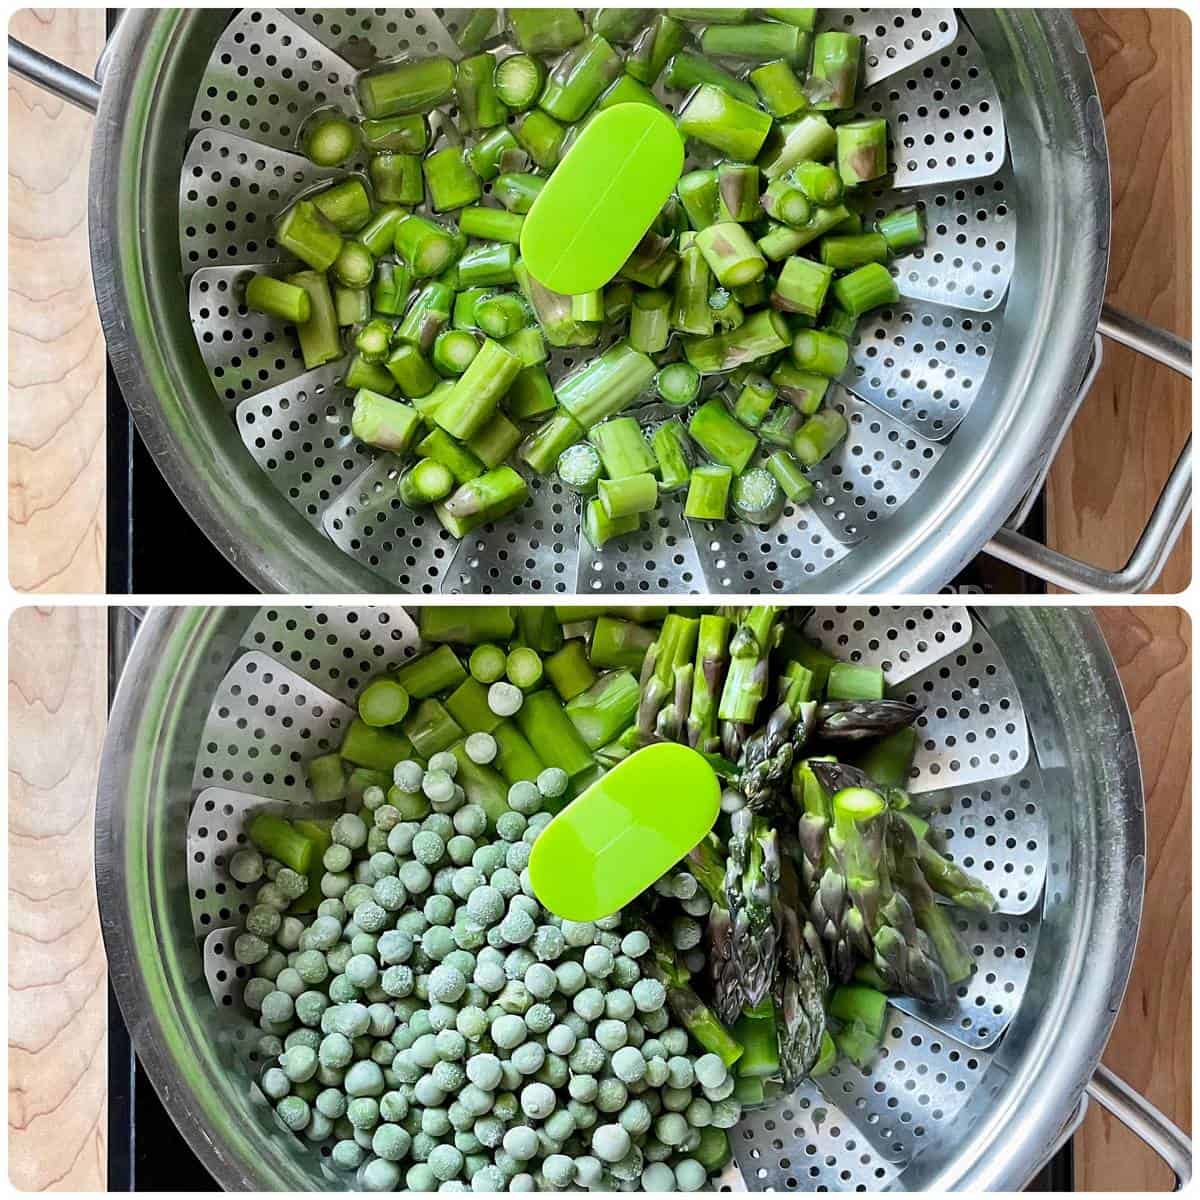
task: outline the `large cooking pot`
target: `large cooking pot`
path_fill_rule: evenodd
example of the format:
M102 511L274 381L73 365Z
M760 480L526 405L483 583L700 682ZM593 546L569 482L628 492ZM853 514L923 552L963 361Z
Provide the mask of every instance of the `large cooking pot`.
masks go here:
M1125 569L1107 572L1049 551L1015 532L1075 411L1098 332L1189 374L1190 345L1103 306L1111 221L1107 151L1100 105L1078 28L1069 12L1052 10L909 10L884 22L856 16L867 35L894 39L876 63L873 96L901 124L923 111L927 138L942 137L945 124L959 141L939 158L897 165L898 202L963 205L960 225L980 203L983 218L1005 217L1008 238L989 242L975 268L1012 275L1006 289L973 282L970 262L936 269L934 250L905 287L923 299L879 325L883 361L861 345L841 403L853 429L842 451L815 473L819 502L786 515L765 536L734 526L689 529L680 515L663 510L658 529L598 554L584 552L561 502L543 488L528 516L456 548L411 528L421 521L389 504L388 479L366 473L345 427L323 466L338 479L259 465L245 422L267 420L272 437L306 442L305 428L280 419L276 402L230 420L197 344L187 278L208 261L229 262L219 232L189 231L209 255L182 258L181 168L211 176L223 145L196 149L197 126L254 133L264 112L239 97L244 68L275 73L305 45L337 52L340 9L320 18L207 9L129 10L106 52L102 87L9 40L12 67L97 113L89 212L95 285L114 369L141 434L174 491L207 535L254 585L271 592L354 593L390 589L482 591L573 590L932 592L945 583L982 548L1049 581L1076 590L1140 590L1154 583L1190 509L1190 443L1181 456ZM345 28L382 27L446 32L455 10L400 10L374 18L357 9L344 17ZM949 433L919 409L953 378L967 416ZM306 387L285 396L314 422L326 417L328 379L314 375ZM221 43L243 18L280 41L255 55L243 36ZM944 101L970 99L959 109L933 120ZM275 148L263 161L306 165ZM907 21L920 28L920 38L893 32ZM970 137L996 144L975 158ZM997 208L994 193L1002 164L1005 195ZM208 199L221 210L228 195L219 186ZM249 99L268 109L270 86ZM196 99L202 78L214 111ZM235 318L220 334L243 338ZM908 70L888 76L894 54ZM924 37L939 50L922 60ZM905 177L929 186L904 191Z
M1017 1189L1026 1183L1079 1123L1089 1096L1116 1113L1164 1156L1181 1182L1190 1174L1190 1141L1098 1064L1123 998L1137 938L1145 877L1145 819L1141 778L1130 718L1114 666L1095 621L1085 609L1016 610L828 610L829 629L848 653L879 637L884 653L908 661L895 688L925 696L932 714L943 690L956 699L924 728L924 744L936 747L912 784L954 826L953 841L1001 898L999 914L963 926L982 964L955 1013L930 1015L901 1000L892 1012L883 1055L866 1076L847 1066L770 1108L750 1114L732 1135L741 1177L751 1189ZM251 1033L219 926L236 923L237 895L212 862L236 837L238 789L282 802L303 800L304 782L287 778L301 759L327 749L361 680L418 648L414 624L400 609L153 609L132 644L113 704L102 764L96 819L97 882L104 935L114 987L138 1054L171 1115L207 1168L224 1188L293 1191L344 1187L346 1180L322 1174L316 1150L280 1130L252 1086Z

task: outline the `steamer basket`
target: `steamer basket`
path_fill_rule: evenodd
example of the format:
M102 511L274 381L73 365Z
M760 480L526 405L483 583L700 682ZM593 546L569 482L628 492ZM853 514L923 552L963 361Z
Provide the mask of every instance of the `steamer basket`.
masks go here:
M1081 1119L1087 1091L1142 1131L1184 1180L1190 1171L1190 1142L1097 1065L1121 1002L1137 937L1145 870L1144 812L1135 742L1116 672L1095 623L1083 609L870 609L817 610L805 630L841 656L881 664L894 694L920 696L927 706L913 787L931 801L953 856L986 877L999 899L998 914L959 918L980 965L949 1013L930 1013L902 1000L891 1007L883 1052L867 1073L846 1065L768 1109L750 1113L733 1133L737 1167L724 1182L736 1190L1018 1189ZM272 609L155 609L135 640L115 698L103 762L96 820L98 884L104 933L114 984L141 1060L181 1131L222 1186L260 1190L344 1189L314 1149L281 1132L253 1084L252 1024L240 1006L240 978L227 946L245 903L223 862L242 834L245 808L304 803L303 760L338 744L355 693L370 676L418 651L415 625L402 609Z
M355 442L336 364L305 373L290 333L240 306L236 295L251 265L278 261L269 221L293 195L331 176L295 153L298 122L318 104L353 107L353 78L373 55L459 53L453 38L465 10L130 10L106 53L104 89L10 44L12 65L84 106L99 104L90 213L96 287L115 370L143 438L185 506L218 547L256 585L269 592L664 593L933 592L987 543L991 552L1065 587L1135 591L1154 582L1190 507L1190 455L1185 450L1130 561L1121 572L1105 572L1054 554L1014 533L1081 398L1080 385L1103 332L1189 373L1190 347L1102 308L1110 228L1108 164L1101 110L1079 32L1068 12L1052 10L830 9L825 19L866 37L863 110L890 118L895 174L870 194L879 211L919 202L929 215L930 243L895 265L902 302L862 320L847 374L830 392L852 427L846 442L813 472L814 500L788 509L772 528L684 521L679 501L668 497L646 531L595 551L581 538L577 500L552 479L534 479L526 508L456 544L430 515L410 512L395 499L396 462ZM576 365L588 350L554 355L556 378ZM438 135L453 137L452 111L433 118Z

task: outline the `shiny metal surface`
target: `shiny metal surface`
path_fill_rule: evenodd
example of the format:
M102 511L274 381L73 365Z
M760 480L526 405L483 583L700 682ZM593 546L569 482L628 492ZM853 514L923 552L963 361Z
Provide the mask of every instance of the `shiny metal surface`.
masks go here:
M986 147L971 165L976 175L1004 180L1006 216L1021 233L1015 240L1007 302L990 317L971 314L971 329L927 329L919 371L974 355L980 364L967 387L928 405L860 357L872 401L894 405L883 421L896 419L922 457L934 438L936 461L903 502L877 504L876 478L864 483L859 460L869 447L849 445L829 467L822 503L801 517L809 531L848 548L815 558L806 551L795 563L770 550L732 559L723 544L715 581L722 590L932 590L954 574L1008 515L1037 474L1083 375L1103 289L1109 218L1103 127L1088 64L1069 14L1044 10L971 11L969 33L959 20L953 40L929 59L954 80L959 48L973 36L1000 106L1007 161L988 161ZM93 190L97 285L118 374L142 431L169 480L211 537L254 583L273 590L362 591L382 586L428 590L483 590L540 580L549 593L566 594L592 573L579 570L577 527L566 521L565 568L530 571L519 558L487 559L476 546L463 547L461 563L440 560L428 532L412 553L396 554L408 530L391 519L392 534L377 541L357 525L365 476L333 502L322 529L340 521L336 543L313 531L321 490L284 495L249 461L220 404L209 403L208 371L192 345L189 316L177 287L179 222L172 219L171 178L179 178L191 114L210 49L223 34L221 13L132 12L119 31L97 135ZM354 57L361 24L385 20L364 10L336 34L310 22L306 31ZM942 141L925 156L957 171L969 153ZM555 542L535 529L520 534L520 550L550 544L542 563L556 564ZM919 68L908 66L873 86L871 103L893 104L888 87ZM638 590L685 590L678 577L662 574L637 580ZM761 540L730 525L722 542ZM949 282L971 268L936 264ZM973 323L991 321L985 337Z
M948 678L977 708L987 696L1016 689L1028 723L1030 763L978 785L946 778L944 789L926 793L954 855L1018 859L1007 845L993 851L987 838L1012 836L1029 818L1012 797L1027 797L1045 821L1024 861L1040 860L1046 883L1034 898L1002 898L1002 913L983 920L962 914L981 964L952 1015L893 1010L883 1056L867 1073L846 1067L747 1121L736 1137L743 1178L752 1189L1018 1187L1048 1154L1093 1072L1124 990L1140 909L1145 850L1140 779L1127 711L1101 636L1086 611L1040 609L971 613L965 630L960 609L949 619L891 610L823 610L810 617L810 629L843 630L843 652L868 654L911 620L927 641L940 631L960 640L941 660ZM304 798L264 766L241 775L246 746L291 739L283 760L306 756L335 735L340 712L362 677L401 661L416 645L410 618L399 609L267 609L155 610L148 615L114 702L97 810L98 879L106 941L118 994L146 1067L184 1132L224 1186L298 1190L312 1186L313 1158L276 1128L248 1088L255 1067L245 1021L236 1018L235 965L215 934L198 941L196 912L209 912L215 927L236 905L196 899L188 870L187 819L217 813L204 845L215 852L208 884L221 881L217 830L242 801L212 788L262 795L265 785L284 806ZM287 731L262 703L229 710L234 685L284 699L299 717ZM212 779L198 764L212 766L223 737L233 779ZM898 695L939 665L931 664L895 687ZM973 835L966 835L972 812L981 818ZM1002 667L1011 684L992 684ZM978 712L959 729L976 729Z
M47 91L87 112L96 113L100 100L100 83L58 62L9 35L8 42L8 63L12 71Z

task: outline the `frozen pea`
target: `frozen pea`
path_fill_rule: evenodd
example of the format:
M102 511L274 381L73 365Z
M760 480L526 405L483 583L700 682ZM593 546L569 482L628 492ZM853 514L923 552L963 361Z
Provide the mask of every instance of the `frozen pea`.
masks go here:
M707 1183L707 1171L698 1161L692 1158L684 1158L677 1162L674 1169L675 1183L680 1191L701 1191Z
M498 748L495 739L491 734L484 732L474 732L467 737L464 746L465 752L472 762L482 765L490 763L496 758Z
M234 957L237 962L244 965L252 965L262 962L267 956L270 950L268 943L262 938L250 933L242 933L235 939L234 948Z
M435 1043L438 1054L443 1061L454 1061L461 1060L466 1055L466 1039L457 1029L449 1025L435 1034Z
M519 1161L527 1161L535 1157L538 1151L539 1145L537 1134L535 1130L529 1126L519 1125L511 1128L505 1133L502 1144L506 1153Z
M615 1076L625 1084L632 1084L637 1083L644 1079L646 1074L646 1060L640 1050L635 1047L626 1045L616 1050L612 1055L611 1064Z
M460 1009L456 1017L456 1028L468 1041L478 1041L487 1030L488 1023L482 1008L474 1005L469 1005Z
M558 959L564 953L566 946L565 939L560 928L547 924L538 927L530 944L534 953L541 962L552 962Z
M557 1108L544 1122L543 1131L548 1138L560 1144L564 1144L576 1130L576 1123L572 1115L564 1108Z
M393 766L393 783L402 792L409 795L419 793L424 773L424 769L418 762L411 760L404 760Z
M591 1021L596 1021L602 1016L604 1009L604 994L596 987L587 987L573 997L573 1010L586 1020Z
M598 1110L605 1113L612 1113L617 1112L623 1108L628 1098L628 1090L619 1079L610 1077L600 1080L598 1091L595 1103Z
M360 1096L350 1099L347 1106L347 1119L355 1129L364 1130L372 1130L378 1123L378 1102L374 1097Z
M347 1072L344 1082L344 1089L347 1095L354 1097L382 1095L385 1089L382 1069L371 1060L360 1060L352 1065Z
M595 935L595 925L591 922L579 922L564 920L561 929L566 945L576 948L588 947L592 945Z
M499 928L502 938L511 945L518 945L527 941L532 937L536 927L534 920L524 909L510 908L508 913L501 922Z
M285 1126L294 1132L300 1132L308 1125L311 1115L311 1111L307 1102L301 1097L297 1095L289 1095L278 1101L275 1112Z
M601 1046L591 1038L585 1037L579 1040L575 1049L570 1057L570 1066L573 1071L584 1074L597 1074L603 1069L607 1062L607 1055Z
M262 1077L260 1085L263 1092L272 1100L279 1100L287 1096L291 1089L291 1081L285 1071L277 1067L273 1067L265 1071Z
M599 1082L597 1078L589 1074L583 1073L576 1073L571 1076L568 1085L568 1092L572 1099L587 1104L593 1103L598 1092Z
M628 1035L625 1021L612 1019L604 1019L597 1022L594 1035L597 1042L606 1050L612 1053L626 1045L628 1040Z
M678 1146L687 1135L688 1127L685 1119L680 1112L669 1111L658 1117L653 1126L655 1135L658 1140L669 1146Z
M647 1060L647 1065L645 1081L651 1088L660 1088L667 1082L668 1071L666 1059L662 1057L656 1057Z
M692 1092L690 1087L678 1088L670 1085L670 1078L668 1078L668 1085L660 1093L663 1107L665 1111L684 1112L692 1101Z
M439 962L456 949L453 936L449 928L442 926L430 926L421 936L420 946L429 959L435 962Z
M563 769L556 767L547 767L537 776L536 785L539 792L543 797L550 799L561 797L566 793L569 781L569 777Z
M473 977L474 983L486 992L495 994L501 992L507 982L503 967L493 962L477 962Z
M467 835L457 834L447 842L446 849L452 863L460 868L470 864L476 848L475 839Z
M619 1161L627 1155L632 1145L632 1141L627 1131L618 1124L600 1125L595 1129L591 1141L592 1150L596 1157L603 1161L611 1164Z
M502 918L505 911L505 896L494 886L485 885L474 888L466 898L466 909L469 916L483 926L490 926Z
M376 884L385 877L395 876L398 866L394 855L384 850L372 853L369 862L370 868L376 878Z
M397 1162L406 1157L411 1146L411 1135L398 1124L386 1123L380 1125L375 1129L372 1139L372 1150L380 1158L389 1162Z
M411 934L402 930L396 929L382 933L377 944L377 949L381 963L388 965L393 965L407 962L412 954L414 946L414 940Z
M496 1045L503 1049L511 1050L522 1043L527 1037L527 1030L524 1022L521 1017L514 1014L505 1014L496 1018L491 1024L491 1036Z
M545 999L554 994L557 984L557 980L553 969L540 962L531 965L525 973L524 982L530 993L540 999Z
M431 830L424 829L413 838L412 851L413 857L424 866L429 867L436 865L444 855L445 845L441 837Z
M453 778L446 770L431 770L424 775L421 786L423 794L432 804L445 804L453 801L456 786Z
M641 1190L648 1192L667 1192L674 1191L676 1186L675 1173L665 1162L651 1162L647 1163L641 1175Z
M490 685L487 696L488 706L495 715L506 718L514 716L522 707L524 699L523 694L519 688L510 683L503 681L499 681Z
M458 761L454 755L448 751L439 751L432 755L428 761L427 772L444 771L453 778L457 775L458 767Z
M463 1157L462 1152L452 1145L440 1144L429 1153L428 1165L436 1178L444 1182L455 1178L463 1165Z
M471 1176L470 1182L472 1191L478 1193L493 1193L505 1191L505 1177L502 1171L492 1163L482 1167Z
M471 1057L466 1064L466 1074L472 1083L487 1091L493 1091L499 1085L502 1073L499 1059L491 1053L481 1053Z
M283 1024L290 1021L294 1014L294 998L285 991L275 990L264 997L261 1007L261 1012L264 1019L275 1024Z
M731 1075L727 1075L725 1079L721 1084L714 1087L703 1087L704 1096L710 1101L715 1102L724 1100L731 1096L735 1088L735 1078Z
M513 1050L511 1056L510 1061L522 1075L534 1075L542 1066L545 1059L545 1049L539 1042L527 1041Z
M518 841L509 845L505 858L505 865L511 870L519 874L525 871L530 859L531 848L525 841Z
M496 833L504 841L514 843L520 840L527 826L526 818L521 814L515 811L510 810L500 814L496 822Z
M554 1026L557 1018L553 1009L547 1004L540 1003L531 1005L524 1015L527 1028L534 1034L545 1034Z
M544 1159L542 1165L542 1173L547 1182L555 1189L567 1189L575 1178L575 1164L571 1158L563 1154L552 1154Z
M446 1092L438 1083L432 1072L422 1076L413 1086L413 1095L415 1100L427 1110L435 1109L443 1103L446 1098ZM425 1132L435 1132L425 1128L423 1123L422 1128Z
M569 1055L574 1049L577 1039L575 1034L566 1024L560 1024L553 1027L547 1034L546 1043L548 1049L553 1053L563 1056Z
M587 980L586 973L579 963L572 961L559 962L555 970L559 991L565 996L570 997L575 996L585 987Z
M459 1102L469 1114L475 1117L480 1117L489 1112L494 1106L494 1095L492 1091L473 1083L465 1086L459 1094Z
M355 986L362 989L373 987L378 980L379 976L378 965L374 959L367 954L356 954L346 963L345 977Z
M466 900L478 888L484 885L484 875L475 866L460 866L454 873L452 879L452 887L455 895L461 899Z
M279 1060L281 1069L292 1083L304 1083L311 1079L316 1073L318 1066L318 1057L316 1051L306 1045L296 1045L285 1051Z
M576 1181L582 1188L593 1189L600 1182L604 1168L601 1162L595 1157L591 1155L581 1155L575 1159L576 1175Z
M722 1060L716 1053L706 1053L696 1060L694 1067L695 1078L704 1088L719 1088L725 1081L729 1071Z
M525 1085L520 1094L521 1109L530 1119L543 1120L553 1112L556 1105L556 1098L553 1089L543 1083L536 1082Z
M670 1057L667 1062L668 1070L668 1081L671 1088L678 1089L689 1089L695 1081L695 1074L691 1060L684 1056L679 1055Z
M406 856L410 853L413 839L420 830L419 825L415 822L401 822L389 830L387 837L387 845L389 852L398 857Z
M383 834L383 846L386 847L388 833L403 821L403 817L397 808L389 804L385 804L375 810L373 815L374 829L368 833L368 847L371 847L373 835L377 832Z
M397 875L388 875L379 879L374 885L372 890L374 902L387 913L394 913L400 911L408 901L407 891L403 883Z
M365 822L357 814L349 813L344 813L335 820L331 828L330 835L334 843L346 846L352 850L359 849L365 844L367 836L367 828Z
M528 781L519 781L510 787L507 798L509 806L512 810L527 817L532 815L540 809L542 801L542 796L536 784Z
M644 978L635 983L630 991L638 1012L647 1013L662 1009L666 998L666 988L658 979Z

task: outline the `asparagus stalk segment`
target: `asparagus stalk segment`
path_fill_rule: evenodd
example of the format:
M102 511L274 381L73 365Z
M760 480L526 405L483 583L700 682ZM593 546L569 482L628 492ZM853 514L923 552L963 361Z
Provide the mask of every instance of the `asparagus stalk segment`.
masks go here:
M720 465L703 465L694 468L690 476L688 493L685 505L685 517L698 520L725 520L729 494L733 478L732 468Z
M664 492L676 491L687 485L691 475L688 458L689 442L685 428L679 420L672 418L659 426L652 435L651 444L657 466L660 490Z
M495 414L501 399L522 368L519 360L496 342L486 339L470 364L454 385L454 390L438 409L434 420L447 432L458 439L467 439L481 430Z
M529 491L525 480L509 466L499 466L462 485L444 501L434 506L440 521L452 536L460 539L480 525L497 520L518 508L528 499Z
M771 127L771 116L711 83L703 83L693 94L679 113L677 124L681 133L713 147L740 162L753 162L757 157Z
M602 35L594 32L565 54L551 72L538 101L539 107L559 121L569 123L579 120L621 72L622 58Z
M360 76L358 82L359 101L366 116L374 119L432 111L449 98L454 90L456 72L453 62L448 58L437 56L403 63Z
M692 417L688 426L690 436L712 460L733 470L734 474L741 474L746 468L757 447L757 439L753 433L740 424L733 418L720 400L712 399L703 404Z
M861 39L856 35L838 31L828 31L816 35L813 42L811 67L808 84L808 93L812 107L820 110L845 109L853 104L857 88L861 55Z
M297 325L296 330L305 367L311 369L340 358L344 352L332 295L326 276L318 271L305 271L287 277L286 283L300 288L307 294L310 310L309 320Z

